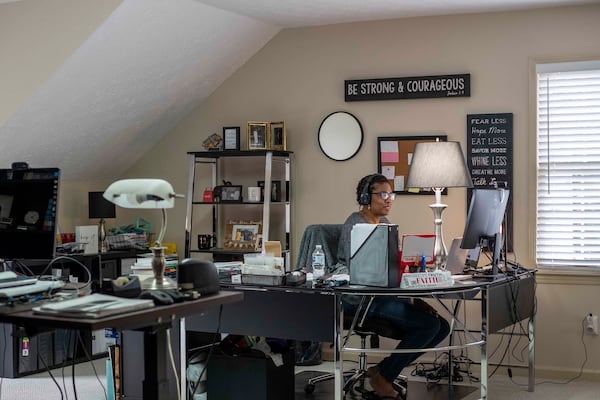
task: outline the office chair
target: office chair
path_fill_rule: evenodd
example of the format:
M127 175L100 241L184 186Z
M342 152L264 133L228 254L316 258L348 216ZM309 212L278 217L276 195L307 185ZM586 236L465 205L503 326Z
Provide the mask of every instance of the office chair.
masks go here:
M344 224L316 224L307 226L302 237L296 265L296 270L310 265L311 256L316 244L322 245L326 260L327 273L337 264L337 253L338 243ZM367 339L369 339L371 348L379 348L379 335L400 341L401 337L397 337L397 333L388 321L375 318L357 319L352 333L360 338L360 344L361 348L367 349ZM369 392L365 387L365 380L367 369L367 357L365 352L360 352L358 358L357 368L342 372L345 380L344 393L354 390L363 393ZM317 383L334 379L334 373L326 373L309 379L303 390L308 394L313 392ZM343 327L347 330L352 326L354 315L344 315Z
M375 318L368 318L363 321L360 326L357 323L352 333L360 338L360 349L367 349L367 339L369 339L370 348L379 348L379 336L400 340L394 328L388 321ZM365 380L368 366L366 352L360 352L358 356L358 364L356 368L343 372L344 384L343 389L344 395L353 390L362 394L366 394L370 392L365 387ZM305 393L309 394L313 392L317 383L335 379L335 373L326 373L312 378L309 378L304 388ZM344 315L343 325L344 329L350 329L352 325L354 317L353 315ZM405 390L405 384L400 383L396 385L398 391Z

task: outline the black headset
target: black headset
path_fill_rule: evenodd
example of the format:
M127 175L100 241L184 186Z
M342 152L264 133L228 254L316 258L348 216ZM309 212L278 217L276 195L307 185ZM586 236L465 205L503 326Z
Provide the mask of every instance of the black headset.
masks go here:
M358 201L359 205L369 205L371 202L371 198L370 187L373 180L377 174L373 174L368 176L365 183L361 189L361 190Z

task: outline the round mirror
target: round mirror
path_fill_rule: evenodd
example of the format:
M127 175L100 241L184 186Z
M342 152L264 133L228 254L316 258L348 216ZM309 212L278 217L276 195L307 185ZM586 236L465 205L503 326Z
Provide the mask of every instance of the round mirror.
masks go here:
M337 161L343 161L352 158L358 151L362 145L363 137L363 132L361 124L355 116L347 112L337 111L327 116L321 123L318 134L318 139L321 150L327 157Z

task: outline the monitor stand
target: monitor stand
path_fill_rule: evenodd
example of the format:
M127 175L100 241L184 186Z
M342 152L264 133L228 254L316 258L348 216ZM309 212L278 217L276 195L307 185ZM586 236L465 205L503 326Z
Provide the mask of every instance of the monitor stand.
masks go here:
M500 265L502 249L502 233L498 233L493 236L485 237L480 238L480 242L481 248L493 246L492 251L492 267L488 269L482 270L476 270L473 274L473 279L488 280L494 280L500 276ZM487 246L484 246L484 241L487 241Z

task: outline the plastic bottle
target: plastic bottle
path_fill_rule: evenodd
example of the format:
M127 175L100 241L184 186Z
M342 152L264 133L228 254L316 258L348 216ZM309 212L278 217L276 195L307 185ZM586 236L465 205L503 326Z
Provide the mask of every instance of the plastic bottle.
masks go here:
M313 279L316 280L324 275L325 271L325 256L321 245L316 245L314 252L312 254L312 265Z

